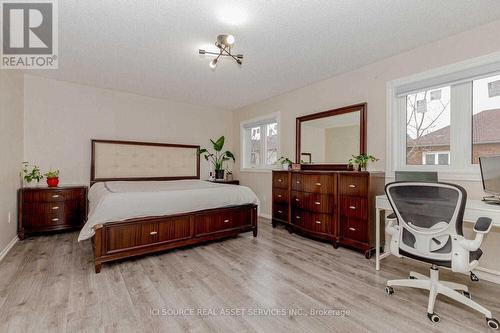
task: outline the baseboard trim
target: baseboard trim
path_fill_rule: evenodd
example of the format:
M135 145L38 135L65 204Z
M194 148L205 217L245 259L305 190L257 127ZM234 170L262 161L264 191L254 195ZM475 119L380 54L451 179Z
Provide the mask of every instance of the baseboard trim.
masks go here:
M500 284L500 272L498 271L482 267L476 267L473 271L480 279L488 281L493 283Z
M15 236L7 245L0 253L0 260L1 262L8 253L11 249L17 242L19 240L17 236Z
M259 216L267 219L272 219L272 216L268 214L261 213Z

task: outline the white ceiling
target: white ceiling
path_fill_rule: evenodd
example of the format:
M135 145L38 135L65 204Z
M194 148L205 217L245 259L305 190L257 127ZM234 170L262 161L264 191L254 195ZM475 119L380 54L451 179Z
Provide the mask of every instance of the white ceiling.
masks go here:
M500 1L494 0L302 0L203 0L59 0L59 70L30 72L37 75L189 103L233 109L259 101L362 66L383 58L476 26L500 18ZM231 33L237 38L233 51L246 55L242 68L227 59L221 61L216 71L209 69L210 58L198 55L198 47L210 48L219 33ZM224 16L227 11L235 8L238 15Z

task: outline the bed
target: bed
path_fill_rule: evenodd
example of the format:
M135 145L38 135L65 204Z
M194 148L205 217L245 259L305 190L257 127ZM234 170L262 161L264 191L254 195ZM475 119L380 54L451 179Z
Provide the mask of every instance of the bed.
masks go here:
M258 198L248 187L214 183L200 180L200 159L197 153L199 146L171 144L104 140L92 140L91 173L91 187L89 191L89 212L87 222L80 232L79 242L91 238L94 256L95 272L99 273L103 263L117 260L235 236L241 233L252 231L255 238L257 234Z

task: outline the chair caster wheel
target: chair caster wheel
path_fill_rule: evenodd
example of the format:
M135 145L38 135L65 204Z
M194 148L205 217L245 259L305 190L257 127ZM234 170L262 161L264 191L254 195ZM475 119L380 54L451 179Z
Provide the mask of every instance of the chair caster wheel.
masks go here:
M498 330L500 325L499 324L498 320L497 320L493 318L486 318L487 323L489 327L495 330Z
M479 280L479 277L473 273L471 271L470 276L471 281L476 282L480 281Z
M387 286L386 285L385 290L386 294L391 295L395 292L394 291L393 287Z
M440 317L436 314L432 313L433 314L429 313L427 315L430 321L432 321L434 323L438 323L440 321Z
M470 299L471 299L471 294L467 291L462 291L462 293L461 291L462 295Z
M367 250L365 253L365 258L367 259L371 259L372 255L372 251L371 250Z

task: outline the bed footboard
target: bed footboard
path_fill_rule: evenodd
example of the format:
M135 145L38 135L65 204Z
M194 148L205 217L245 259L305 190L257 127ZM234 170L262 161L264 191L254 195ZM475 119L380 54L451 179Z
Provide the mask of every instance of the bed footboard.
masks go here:
M252 231L255 238L258 230L257 205L250 204L246 205L229 207L207 210L185 214L142 218L96 225L94 229L95 233L92 239L94 255L95 272L99 273L103 263L126 258L157 252L234 236L244 232Z

